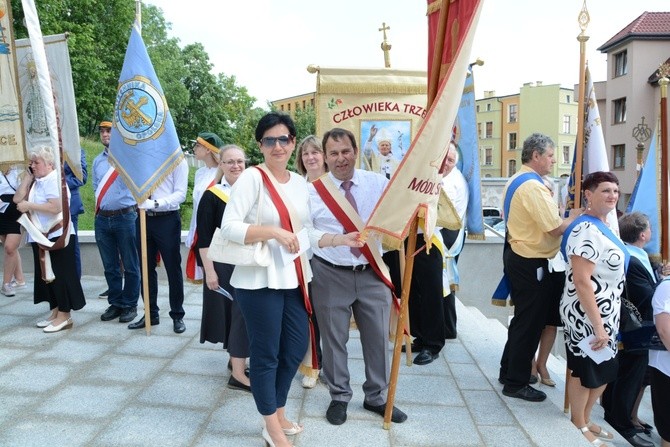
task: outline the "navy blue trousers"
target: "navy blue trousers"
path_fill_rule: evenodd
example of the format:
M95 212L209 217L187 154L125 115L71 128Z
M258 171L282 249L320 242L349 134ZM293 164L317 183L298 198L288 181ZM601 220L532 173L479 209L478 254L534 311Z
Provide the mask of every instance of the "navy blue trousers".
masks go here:
M266 288L254 290L237 288L236 298L246 323L250 349L250 380L254 399L259 413L265 416L275 413L277 409L285 406L291 383L307 350L309 337L309 331L307 314L299 288L287 290L278 290Z

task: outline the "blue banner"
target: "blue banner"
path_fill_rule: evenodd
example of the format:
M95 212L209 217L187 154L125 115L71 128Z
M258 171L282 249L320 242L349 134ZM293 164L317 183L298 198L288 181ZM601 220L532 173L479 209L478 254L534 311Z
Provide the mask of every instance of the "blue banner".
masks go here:
M469 67L455 124L455 142L460 154L458 167L467 181L469 190L469 198L466 216L466 223L467 235L469 239L484 239L484 232L482 206L478 138L476 124L476 108L472 67Z
M651 255L656 255L660 254L660 233L661 225L659 201L660 194L659 189L659 180L657 174L658 169L657 156L657 132L654 132L649 148L646 160L638 177L626 210L626 214L636 211L640 212L648 216L651 226L651 240L645 245L644 249Z
M183 154L172 118L166 100L142 39L136 27L133 25L119 81L119 86L115 103L110 145L109 149L111 162L120 175L138 203L142 203L160 183L183 160Z

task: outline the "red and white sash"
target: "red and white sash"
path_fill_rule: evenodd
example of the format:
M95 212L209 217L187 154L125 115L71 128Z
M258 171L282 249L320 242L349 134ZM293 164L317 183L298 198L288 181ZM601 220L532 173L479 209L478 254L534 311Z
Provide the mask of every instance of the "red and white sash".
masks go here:
M96 205L95 210L95 214L99 212L101 202L106 193L118 176L118 172L114 168L110 166L98 185L95 192Z

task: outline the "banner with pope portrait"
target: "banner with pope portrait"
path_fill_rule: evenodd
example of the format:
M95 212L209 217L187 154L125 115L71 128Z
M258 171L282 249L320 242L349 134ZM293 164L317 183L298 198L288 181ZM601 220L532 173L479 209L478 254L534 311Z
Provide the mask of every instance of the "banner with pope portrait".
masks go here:
M388 69L324 68L313 68L317 75L316 109L317 121L316 129L318 136L335 127L343 128L351 131L356 137L359 150L358 167L380 173L390 178L411 145L411 142L426 114L426 72Z

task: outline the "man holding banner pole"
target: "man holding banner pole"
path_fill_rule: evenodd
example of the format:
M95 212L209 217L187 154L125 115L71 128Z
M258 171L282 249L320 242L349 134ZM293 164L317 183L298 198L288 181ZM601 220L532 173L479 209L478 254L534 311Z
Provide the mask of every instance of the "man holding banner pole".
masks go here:
M341 425L346 421L348 404L353 395L347 363L348 355L346 344L349 338L349 328L352 311L359 330L364 359L366 380L363 385L365 409L383 416L386 409L386 392L389 385L390 361L387 343L393 288L387 268L381 258L381 246L377 243L368 242L361 249L344 247L313 248L314 254L312 261L315 312L323 323L322 336L322 369L332 400L326 413L327 420L334 425ZM359 152L354 135L348 130L336 128L325 133L323 140L325 159L330 173L310 184L310 206L314 228L328 233L343 234L362 229L388 182L383 175L355 168ZM391 419L398 424L408 419L405 413L393 406Z
M504 215L507 229L503 252L504 280L510 287L510 295L514 305L514 316L508 328L508 338L501 358L499 380L504 386L502 392L505 396L536 402L546 400L546 394L530 386L531 364L546 322L547 306L547 297L554 293L555 282L551 281L548 269L548 259L553 258L559 250L562 235L567 226L581 213L581 209L570 210L570 217L564 220L559 217L557 205L542 181L541 176L550 174L555 161L554 155L555 143L547 136L535 132L524 141L521 157L523 165L519 172L508 180L504 193Z

